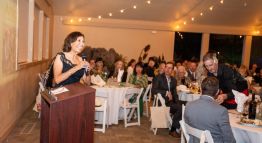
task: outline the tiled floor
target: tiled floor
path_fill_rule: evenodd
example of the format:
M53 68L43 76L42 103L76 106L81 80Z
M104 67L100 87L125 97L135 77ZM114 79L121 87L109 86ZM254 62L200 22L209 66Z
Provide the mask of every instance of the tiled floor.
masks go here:
M153 135L153 132L149 129L150 127L150 123L148 118L144 117L142 117L141 122L141 126L131 126L133 127L124 128L123 122L121 120L119 124L120 125L115 125L109 126L106 130L105 134L99 132L95 132L94 135L95 143L176 143L180 142L180 139L176 139L168 135L168 130L166 129L159 129L157 135ZM20 120L19 122L11 133L4 142L5 143L39 143L40 139L40 121L37 116L39 116L30 108L23 116Z

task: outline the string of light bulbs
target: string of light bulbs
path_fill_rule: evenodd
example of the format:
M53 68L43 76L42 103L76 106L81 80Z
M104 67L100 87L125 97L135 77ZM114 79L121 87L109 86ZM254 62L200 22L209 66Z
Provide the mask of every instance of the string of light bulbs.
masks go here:
M120 13L123 14L127 11L136 10L139 6L136 4L131 5L130 7L122 8L117 11L111 12L106 13L108 14L103 14L103 15L101 14L96 17L73 17L67 16L63 17L62 16L60 20L62 21L65 20L70 20L68 21L72 24L76 22L91 21L93 20L91 19L98 18L96 19L101 19L107 17L105 18L109 18L114 17L112 16L116 13ZM145 5L150 5L152 4L152 0L146 0L145 3Z
M188 15L184 16L188 18L184 18L184 20L182 22L180 21L175 24L176 26L175 25L175 30L179 30L182 26L181 25L185 26L189 23L191 22L191 23L195 22L198 17L203 17L205 14L206 13L214 11L215 8L219 6L223 6L225 2L225 0L218 0L219 2L218 4L217 2L212 4L207 8L203 10L200 10L199 15L191 16L190 18ZM247 7L248 5L248 0L240 0L244 2L240 2L243 4L243 7ZM257 35L260 34L260 30L257 30L257 29L253 31L253 34ZM180 32L179 35L183 40L183 36L181 36Z
M182 26L186 26L187 24L195 22L199 17L202 17L208 13L213 12L216 7L223 6L226 2L226 0L219 0L215 1L207 7L206 7L203 9L199 10L198 14L196 15L190 16L191 12L190 12L183 17L178 19L184 19L175 21L175 30L177 30L181 29ZM68 21L72 24L77 24L74 22L80 22L78 23L85 21L92 21L92 19L96 18L99 20L103 19L104 18L110 18L114 16L114 14L123 14L132 10L136 10L138 8L142 8L143 6L144 5L140 5L134 4L129 7L123 8L122 8L117 11L111 12L106 13L108 14L101 14L96 17L79 17L75 18L69 17L61 17L61 21L66 20L70 20ZM248 6L248 0L241 0L244 8ZM147 0L144 2L145 6L153 4L152 0ZM256 30L252 33L256 34L260 34L260 30Z
M177 30L181 28L181 27L186 25L191 22L192 23L196 21L198 17L203 17L206 13L211 12L215 9L214 8L218 6L219 5L223 5L225 0L218 0L219 2L218 4L217 1L216 1L207 8L205 9L200 10L200 12L198 14L200 15L188 16L190 14L185 15L185 18L182 18L184 19L176 23L175 29Z

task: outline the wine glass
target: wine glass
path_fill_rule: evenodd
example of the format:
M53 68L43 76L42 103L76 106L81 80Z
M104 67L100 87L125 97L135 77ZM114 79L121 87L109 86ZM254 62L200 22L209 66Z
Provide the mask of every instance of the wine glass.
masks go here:
M247 119L248 113L248 104L246 102L243 107L243 110L241 120L243 119Z

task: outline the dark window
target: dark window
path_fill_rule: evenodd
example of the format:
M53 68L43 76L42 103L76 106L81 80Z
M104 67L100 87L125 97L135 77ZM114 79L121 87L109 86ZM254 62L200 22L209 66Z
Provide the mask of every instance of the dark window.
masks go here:
M200 58L201 45L202 35L201 33L196 33L180 32L176 32L175 35L174 56L173 59L176 61L187 60L191 60L189 59L195 58L199 60Z
M256 63L261 69L262 67L262 36L253 36L252 39L251 53L250 56L250 65L253 65L251 64Z
M240 65L241 63L242 57L242 53L244 36L238 35L226 35L214 34L210 34L209 51L214 51L218 53L218 55L220 62L224 62L227 63Z

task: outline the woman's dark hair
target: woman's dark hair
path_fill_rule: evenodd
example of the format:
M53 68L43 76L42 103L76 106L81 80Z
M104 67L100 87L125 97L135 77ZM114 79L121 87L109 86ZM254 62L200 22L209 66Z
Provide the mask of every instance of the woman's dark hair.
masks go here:
M128 67L132 65L131 64L135 62L136 60L135 59L131 59L128 63L127 67L128 65Z
M137 67L141 67L142 69L142 75L145 74L143 64L142 62L138 62L135 66L133 74L136 76L137 74L136 69Z
M99 62L103 62L104 64L103 58L99 57L97 57L95 61L95 63Z
M65 38L63 48L63 52L70 52L72 47L71 48L71 43L75 42L76 41L78 37L84 37L84 35L80 32L76 31L71 33Z

